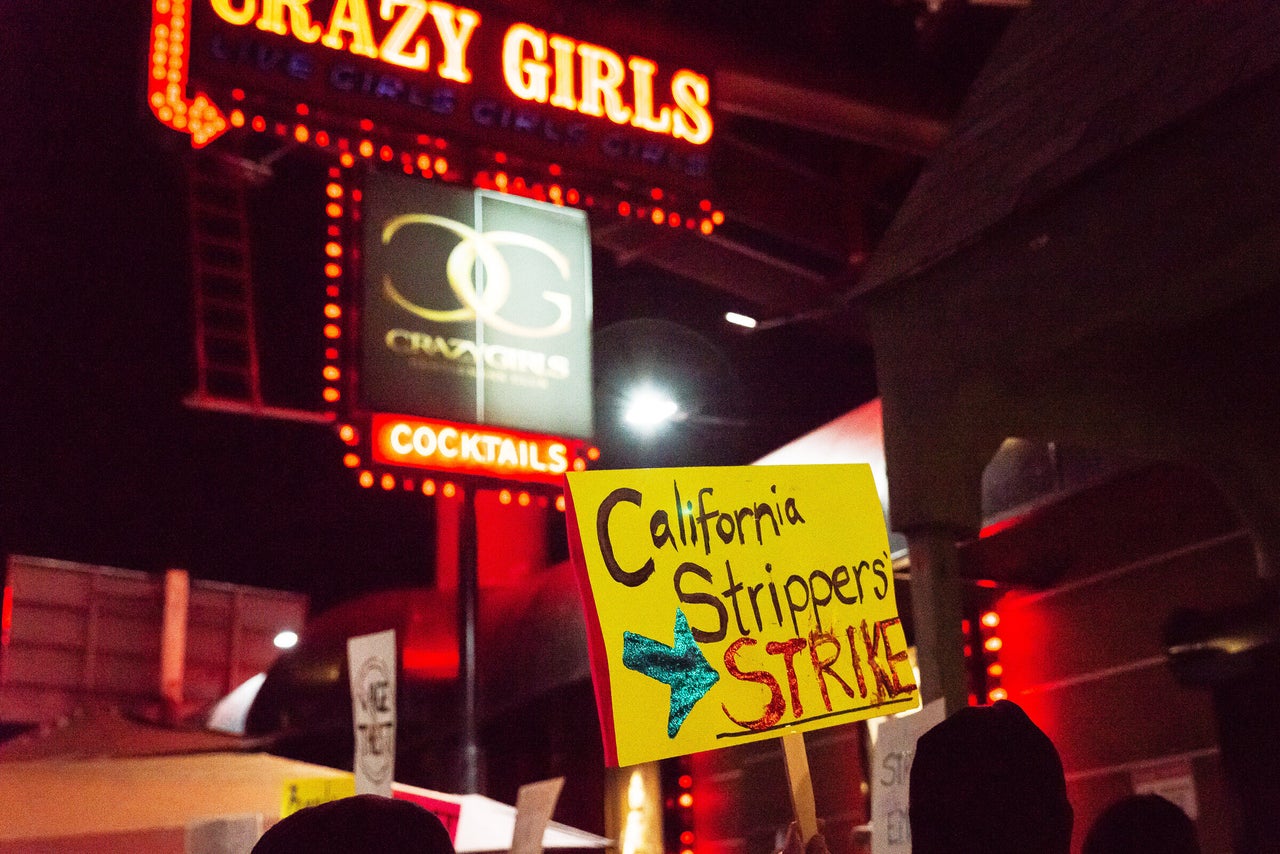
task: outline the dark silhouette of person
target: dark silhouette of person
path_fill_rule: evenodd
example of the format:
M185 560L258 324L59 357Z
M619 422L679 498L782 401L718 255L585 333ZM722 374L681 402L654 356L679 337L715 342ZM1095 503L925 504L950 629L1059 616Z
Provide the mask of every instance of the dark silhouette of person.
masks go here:
M918 741L909 779L909 816L913 854L1069 854L1074 814L1067 797L1063 767L1055 746L1017 704L1002 700L993 705L961 709L922 735Z
M1095 819L1084 841L1082 854L1200 854L1201 850L1193 821L1179 806L1157 794L1127 796L1111 804Z
M374 795L357 795L303 809L284 818L264 833L250 854L412 854L455 854L448 830L434 814L412 802Z

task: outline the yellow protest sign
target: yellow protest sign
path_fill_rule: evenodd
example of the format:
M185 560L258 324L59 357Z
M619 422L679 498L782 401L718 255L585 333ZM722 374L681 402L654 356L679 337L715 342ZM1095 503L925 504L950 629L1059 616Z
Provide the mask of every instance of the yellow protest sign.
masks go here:
M621 766L913 709L920 702L898 616L883 512L868 465L711 467L568 473L570 544L583 596L592 669L608 762Z
M304 808L340 799L354 796L356 792L354 775L348 774L334 777L304 778L289 780L284 782L280 817L284 818Z

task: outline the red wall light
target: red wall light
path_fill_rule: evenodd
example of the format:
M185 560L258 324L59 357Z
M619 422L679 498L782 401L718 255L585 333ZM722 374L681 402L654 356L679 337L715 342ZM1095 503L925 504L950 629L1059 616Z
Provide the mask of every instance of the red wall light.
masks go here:
M13 605L13 585L6 585L0 598L0 646L8 646L11 637Z

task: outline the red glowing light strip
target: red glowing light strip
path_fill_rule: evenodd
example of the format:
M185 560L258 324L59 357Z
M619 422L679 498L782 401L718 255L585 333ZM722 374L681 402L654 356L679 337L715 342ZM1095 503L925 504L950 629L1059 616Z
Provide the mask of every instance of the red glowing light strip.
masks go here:
M154 0L150 38L150 72L148 76L148 102L153 113L161 123L177 131L190 134L193 148L201 148L223 133L228 127L227 118L204 92L198 92L189 100L186 95L188 77L187 46L189 35L189 15L187 0Z
M987 702L991 703L1008 698L1008 691L1000 685L1003 668L999 661L999 654L1003 647L1003 640L995 633L1001 622L999 613L994 610L987 610L981 614L980 623L986 636L983 643L983 648L989 656L986 671L988 679Z
M469 472L519 480L559 483L567 470L585 468L585 462L577 454L577 444L557 437L397 415L373 414L371 429L371 456L376 463L436 470Z
M593 209L599 207L615 210L620 217L631 218L659 228L683 229L709 236L726 219L723 211L712 207L710 200L702 199L699 203L700 212L647 206L637 200L603 198L557 183L545 183L543 179L481 169L472 174L472 186L529 198L557 205ZM397 163L405 174L456 181L463 177L456 171L450 172L450 163L445 157L429 153L422 148L430 144L442 150L448 147L447 140L418 135L418 146L380 143L365 137L354 142L337 131L333 133L294 122L275 121L263 115L247 115L239 108L230 111L231 128L248 128L257 133L272 132L281 137L293 136L298 141L323 149L337 148L340 166L350 169L355 165L357 155L364 160ZM310 108L305 104L296 104L293 113L309 116ZM666 190L654 186L647 195L668 198ZM341 207L332 199L326 204L326 212L337 207L340 211L330 217L339 217ZM364 121L361 128L371 134L375 129L373 122ZM563 171L552 163L547 170L554 176ZM244 91L237 90L232 96L243 99ZM331 260L329 266L337 270L340 266ZM495 155L494 162L504 162Z
M1005 531L1013 528L1022 522L1025 517L1021 515L1015 515L989 523L982 528L979 533L979 539L985 539L994 536Z
M436 649L405 646L402 652L402 664L405 672L419 678L431 678L444 679L457 677L459 665L459 652L455 649Z
M11 638L13 603L13 588L10 584L3 587L3 594L0 600L0 647L8 647Z

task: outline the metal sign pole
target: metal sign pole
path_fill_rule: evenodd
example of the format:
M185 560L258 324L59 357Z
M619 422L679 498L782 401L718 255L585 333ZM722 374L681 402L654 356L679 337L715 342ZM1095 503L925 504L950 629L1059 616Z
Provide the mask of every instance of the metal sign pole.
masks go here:
M481 785L481 755L478 733L477 625L478 621L478 536L476 512L477 490L473 481L460 484L462 502L458 530L458 613L459 679L461 683L461 704L460 715L462 724L460 793L479 793Z

